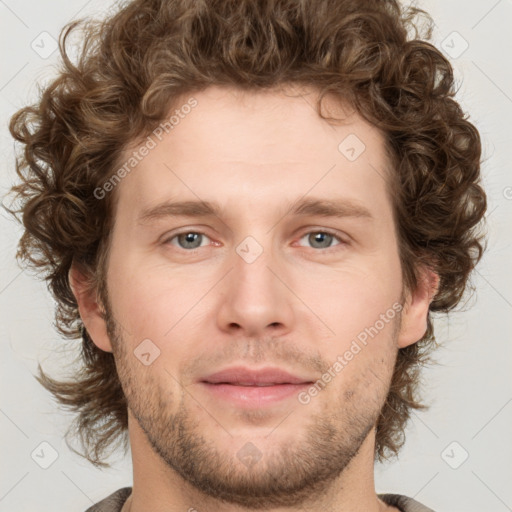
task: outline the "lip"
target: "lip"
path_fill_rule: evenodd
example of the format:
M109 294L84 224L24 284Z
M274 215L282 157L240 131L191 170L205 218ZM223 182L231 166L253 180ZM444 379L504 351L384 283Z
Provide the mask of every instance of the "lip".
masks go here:
M301 391L313 383L309 380L292 374L278 368L269 368L254 370L244 367L232 367L215 373L199 381L203 388L212 396L223 401L227 401L238 407L245 408L259 408L277 403L285 399L295 396Z
M212 384L226 384L254 386L276 384L301 384L312 383L309 379L293 375L282 369L274 367L270 367L256 370L241 366L237 366L228 368L205 377L200 381Z

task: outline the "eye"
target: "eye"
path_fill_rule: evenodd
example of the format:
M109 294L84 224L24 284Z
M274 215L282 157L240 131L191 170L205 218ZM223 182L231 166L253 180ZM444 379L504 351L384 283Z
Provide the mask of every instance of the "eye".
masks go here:
M190 230L178 233L164 240L163 243L172 245L180 249L192 251L208 244L201 244L206 240L211 240L204 233ZM340 243L333 245L343 245L347 243L337 235L328 231L322 230L316 230L305 233L299 240L306 238L313 248L318 249L328 249L333 247L332 242L337 240Z
M338 236L333 233L326 231L316 230L318 231L311 231L303 235L299 240L306 238L308 242L312 244L313 248L322 249L327 249L333 246L331 244L332 240L337 240L341 243L335 245L343 245L345 242Z
M200 232L190 231L179 233L163 241L164 245L168 243L171 245L177 246L182 249L189 249L193 250L201 247L201 242L204 238L209 239L207 236ZM177 243L172 243L175 239Z

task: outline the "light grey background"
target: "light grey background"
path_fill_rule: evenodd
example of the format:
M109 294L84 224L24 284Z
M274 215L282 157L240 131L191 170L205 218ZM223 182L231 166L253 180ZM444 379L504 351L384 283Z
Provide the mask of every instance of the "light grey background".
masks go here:
M467 310L436 318L436 337L442 345L436 355L440 364L424 372L424 395L431 406L429 412L415 413L407 431L407 442L397 462L376 467L376 491L409 495L439 512L512 512L512 378L512 271L512 35L512 0L489 1L431 0L416 3L431 13L436 23L433 44L450 54L460 87L458 98L483 137L484 155L483 173L489 201L488 216L489 248L473 279L477 292L467 304ZM56 408L50 396L33 378L39 361L47 369L69 368L71 354L63 349L74 344L61 341L52 326L54 303L44 284L19 268L14 257L20 229L0 210L0 337L1 393L0 414L1 452L0 511L34 512L57 511L81 512L118 488L132 484L131 458L118 456L112 470L100 471L70 451L62 438L72 417ZM46 55L51 49L51 38L57 39L62 26L72 18L104 15L113 2L74 0L30 1L0 0L0 134L1 156L0 191L2 198L15 178L12 140L7 129L8 118L18 109L37 97L36 83L45 84L53 74L59 51ZM40 443L49 443L59 456L47 470L38 465L50 461L52 449Z

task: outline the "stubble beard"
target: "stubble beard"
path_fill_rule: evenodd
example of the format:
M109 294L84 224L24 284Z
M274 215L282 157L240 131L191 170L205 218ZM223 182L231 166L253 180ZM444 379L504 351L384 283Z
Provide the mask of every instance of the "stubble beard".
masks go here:
M107 325L114 352L118 373L129 409L145 434L152 448L172 471L206 497L256 510L273 507L298 506L315 501L315 496L323 496L336 480L342 481L343 472L358 453L363 443L376 423L388 392L392 367L386 367L379 376L369 367L363 369L358 380L342 393L336 404L324 404L322 411L310 415L299 434L296 427L278 447L263 442L261 435L255 436L253 444L262 456L255 464L244 464L237 454L217 447L215 436L208 438L208 433L216 432L220 426L205 412L202 425L194 416L198 409L188 390L181 388L179 397L169 389L163 387L162 382L174 381L171 375L163 373L159 380L129 352L110 311L106 308ZM284 412L264 430L265 434L279 423L290 410ZM282 424L294 425L293 415L298 413L293 409L290 415ZM304 415L300 408L308 407L297 402L298 412ZM235 445L236 438L229 443L230 448ZM313 400L324 400L321 394ZM211 421L213 425L206 425L203 421ZM393 365L395 361L387 361L387 365ZM229 424L224 428L229 432ZM368 386L369 378L373 384Z

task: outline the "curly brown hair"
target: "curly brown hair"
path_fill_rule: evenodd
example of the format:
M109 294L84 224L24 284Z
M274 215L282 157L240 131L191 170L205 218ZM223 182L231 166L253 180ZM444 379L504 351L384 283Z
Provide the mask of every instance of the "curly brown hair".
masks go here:
M16 170L21 182L11 188L20 202L18 210L9 210L25 226L16 257L43 274L56 301L56 327L65 338L82 340L79 358L81 369L66 381L53 380L40 369L37 379L62 404L77 414L70 430L80 437L84 457L97 466L111 466L101 460L116 440L127 446L127 404L118 378L113 354L97 349L83 326L67 275L73 262L88 278L92 289L105 296L105 276L115 192L98 201L93 193L114 171L127 144L143 139L165 118L178 95L202 90L211 85L224 85L252 91L294 84L314 87L319 93L316 109L323 120L322 100L327 93L349 102L363 118L383 131L393 174L389 187L399 239L399 252L405 289L414 290L425 266L439 274L440 283L429 309L426 334L416 343L399 350L389 393L376 427L375 459L381 461L397 454L405 440L404 430L412 409L425 409L418 397L420 371L436 345L430 312L448 312L460 303L473 269L483 255L485 240L479 225L486 210L486 196L480 184L481 141L477 130L456 101L452 64L431 44L432 18L418 7L403 7L395 0L133 0L104 20L79 20L65 25L58 40L62 61L58 76L41 93L37 103L19 110L11 117L10 134L25 147L17 157ZM66 40L81 25L84 34L75 64L67 54Z

